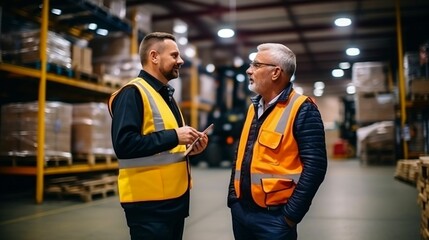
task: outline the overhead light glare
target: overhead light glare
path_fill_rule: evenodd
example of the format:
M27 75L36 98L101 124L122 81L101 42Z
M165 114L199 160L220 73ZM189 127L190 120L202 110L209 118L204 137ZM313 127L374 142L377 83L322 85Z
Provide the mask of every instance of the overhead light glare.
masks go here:
M181 45L186 45L188 43L188 39L185 37L181 37L178 39L178 43Z
M322 90L324 89L314 89L313 92L314 96L318 97L322 96L324 91Z
M336 69L332 70L332 76L335 77L340 77L344 76L344 71L341 69Z
M220 29L217 34L218 34L219 37L224 38L230 38L234 36L235 34L234 30L233 30L229 28L222 28L224 29Z
M213 73L215 69L215 65L213 64L208 64L206 67L206 71L210 73Z
M253 61L255 58L257 53L255 52L251 52L253 53L250 53L248 58L249 58L250 61Z
M94 23L90 23L89 25L88 23L88 29L93 30L97 29L98 25Z
M194 58L196 55L196 51L193 47L189 47L189 45L185 50L185 55L189 58Z
M177 24L179 25L175 25L173 28L173 31L177 33L186 33L188 29L187 25L185 24Z
M237 74L236 79L238 82L244 82L246 79L245 75L243 74Z
M350 85L348 86L347 86L346 90L347 94L350 94L351 95L356 93L356 87L354 85Z
M350 18L337 18L334 22L336 26L341 27L345 27L351 25L352 22Z
M51 8L51 13L55 14L56 15L61 15L62 11L60 9L54 8L52 10Z
M237 56L234 58L234 66L238 68L239 67L241 67L244 63L243 59L241 57Z
M318 81L314 83L314 88L317 89L324 89L325 87L325 86L324 82L320 81Z
M340 65L339 66L340 68L346 70L344 69L349 69L351 66L349 62L342 62L338 64Z
M104 29L100 29L102 28L98 29L97 28L96 33L102 36L104 36L108 35L108 30Z
M354 47L350 47L352 48L348 48L346 51L346 54L349 56L356 56L360 54L360 52L359 48Z

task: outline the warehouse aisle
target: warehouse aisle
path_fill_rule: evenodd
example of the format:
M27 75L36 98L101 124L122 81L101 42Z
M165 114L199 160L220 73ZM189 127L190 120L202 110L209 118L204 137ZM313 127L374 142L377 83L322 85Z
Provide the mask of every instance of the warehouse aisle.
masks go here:
M310 239L327 240L402 240L419 239L420 211L416 202L417 196L417 188L393 179L395 166L362 167L357 160L337 160L329 162L328 174L309 212L304 220L299 226L299 239L306 240ZM83 203L76 199L60 200L48 197L42 205L35 205L32 195L24 194L13 198L1 197L0 206L0 238L7 240L31 240L36 239L51 240L91 240L95 239L112 240L129 239L122 210L115 196L102 199L97 199L89 203ZM192 172L194 179L194 187L192 193L192 200L191 216L187 219L184 240L233 240L229 210L226 206L226 195L230 169L208 169L200 167L194 167Z

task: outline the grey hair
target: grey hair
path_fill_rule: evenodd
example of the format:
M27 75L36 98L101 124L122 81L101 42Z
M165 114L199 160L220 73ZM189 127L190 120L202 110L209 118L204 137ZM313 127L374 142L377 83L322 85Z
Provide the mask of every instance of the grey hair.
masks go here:
M281 67L291 78L294 73L295 73L296 67L296 57L292 50L289 49L289 48L282 44L276 43L265 43L258 45L257 50L260 51L269 51L271 54L273 61Z

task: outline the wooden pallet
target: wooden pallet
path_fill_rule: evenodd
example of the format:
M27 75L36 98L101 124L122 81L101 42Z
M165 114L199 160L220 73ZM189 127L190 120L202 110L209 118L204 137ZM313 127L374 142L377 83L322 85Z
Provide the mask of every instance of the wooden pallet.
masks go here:
M62 199L68 196L78 196L82 201L87 202L92 201L94 197L99 196L105 198L110 194L117 195L117 175L106 175L98 178L85 179L77 180L77 178L72 177L68 177L60 179L55 179L54 181L50 181L45 188L45 193L50 194L54 194L58 197Z
M110 164L115 161L116 161L116 158L110 154L77 154L73 155L73 162L74 164L83 163L83 162L88 164L90 165L94 165L99 163L106 164Z
M63 76L70 77L70 79L73 75L73 72L71 68L68 68L64 66L54 63L47 62L46 69L47 72L52 73ZM33 68L37 69L41 69L41 63L39 60L38 62L26 63L25 62L24 66Z
M97 84L100 83L99 76L96 74L92 74L78 71L74 71L74 78L84 81L93 83Z

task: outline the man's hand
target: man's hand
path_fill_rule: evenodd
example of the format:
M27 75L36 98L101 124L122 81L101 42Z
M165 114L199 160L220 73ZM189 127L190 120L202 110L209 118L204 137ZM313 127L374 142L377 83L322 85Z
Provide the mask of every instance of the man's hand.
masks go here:
M194 145L189 155L195 155L201 153L207 147L208 141L208 136L204 133L200 133L203 135L197 141Z
M189 126L185 126L183 127L182 127L175 129L178 137L179 143L179 145L187 145L192 143L193 142L202 135L202 134L195 129Z

